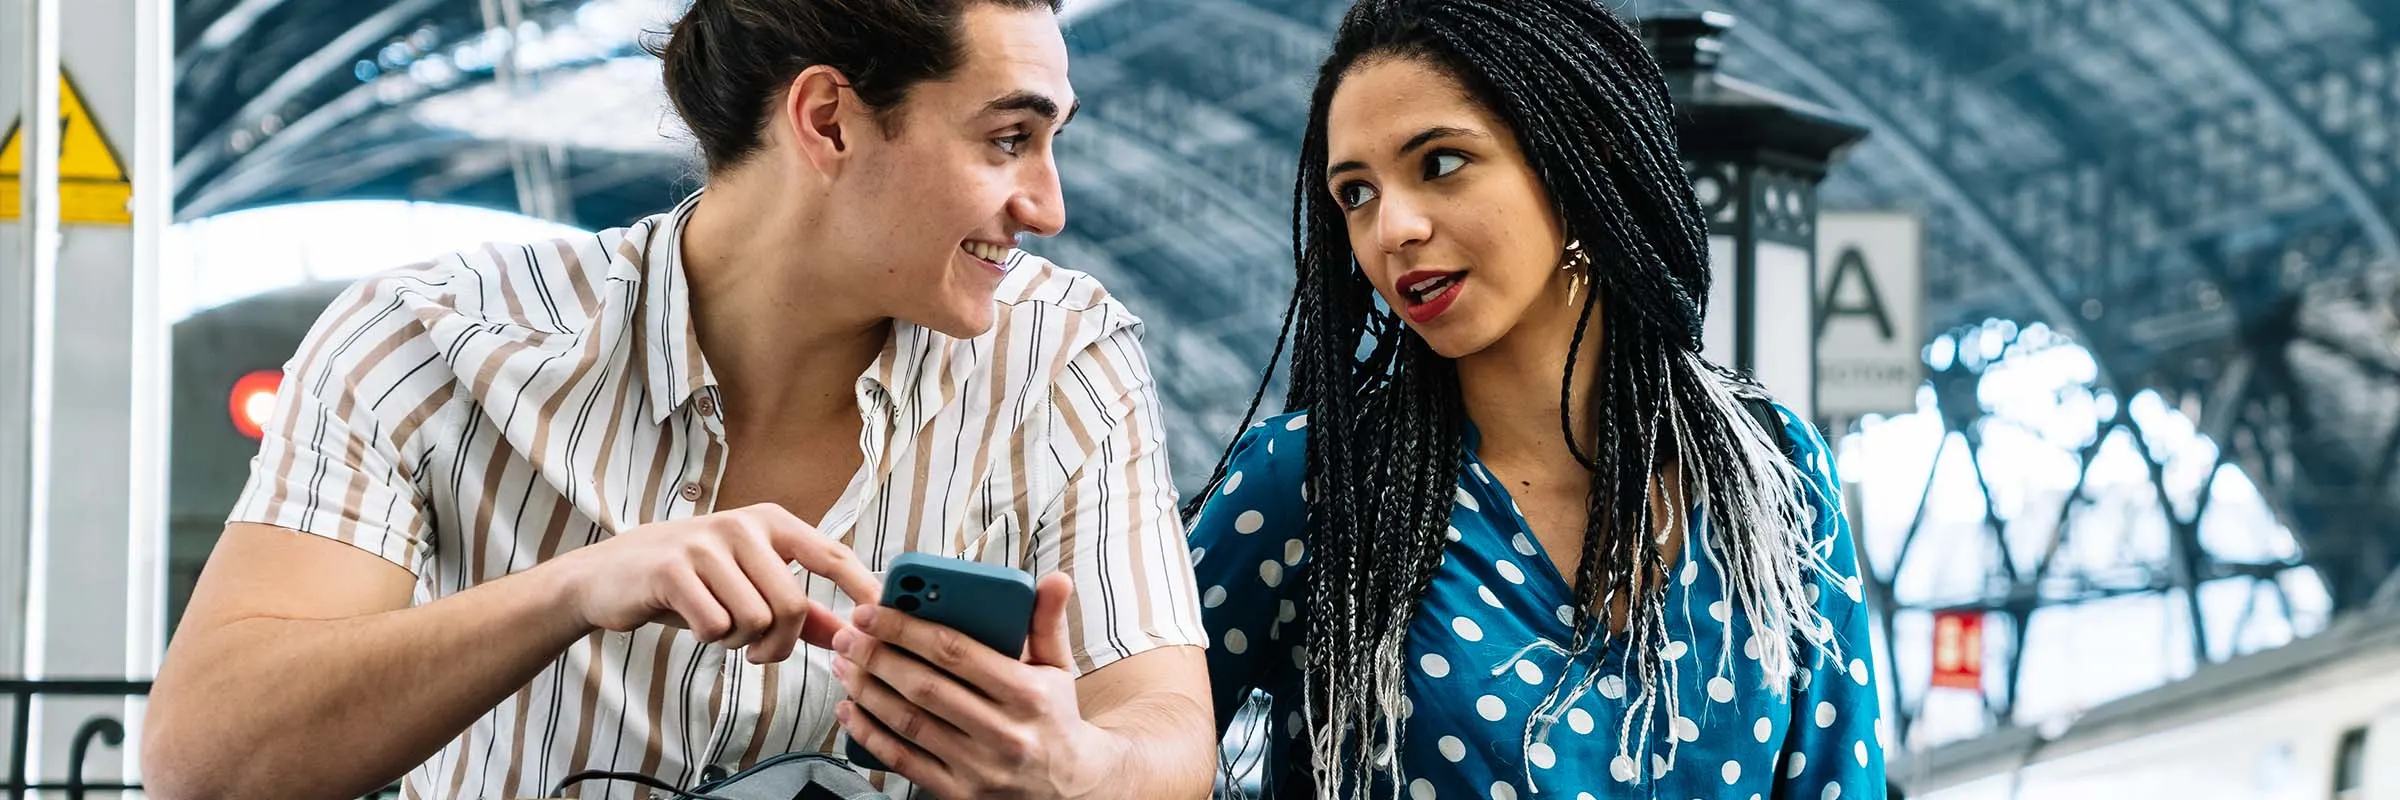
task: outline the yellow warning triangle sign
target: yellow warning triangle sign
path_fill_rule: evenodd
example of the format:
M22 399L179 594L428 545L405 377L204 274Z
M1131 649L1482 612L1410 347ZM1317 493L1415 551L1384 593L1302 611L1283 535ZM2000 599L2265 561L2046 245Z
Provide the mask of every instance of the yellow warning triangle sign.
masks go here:
M60 91L60 117L63 129L59 160L61 213L61 222L124 225L132 223L128 203L131 193L129 181L113 148L84 104L70 80L62 72ZM20 177L24 170L25 154L22 119L11 124L4 144L0 144L0 220L14 220L21 215Z

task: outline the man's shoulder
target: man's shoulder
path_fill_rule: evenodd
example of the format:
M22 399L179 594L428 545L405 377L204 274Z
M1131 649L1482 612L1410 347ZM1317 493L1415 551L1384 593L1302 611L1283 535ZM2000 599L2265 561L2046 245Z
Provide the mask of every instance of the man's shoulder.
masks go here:
M995 295L994 325L984 337L999 341L1034 341L1059 343L1071 353L1130 329L1137 337L1143 323L1094 276L1056 264L1044 258L1020 251Z
M1020 251L1015 256L1007 276L995 293L995 301L1003 315L1038 309L1051 313L1086 314L1127 314L1126 310L1096 278L1084 272L1062 266L1043 257Z
M491 242L367 276L356 283L349 295L396 300L403 297L420 318L443 318L475 325L521 328L547 333L576 331L588 324L611 293L611 280L638 279L647 239L645 225L599 231L588 235L527 242Z

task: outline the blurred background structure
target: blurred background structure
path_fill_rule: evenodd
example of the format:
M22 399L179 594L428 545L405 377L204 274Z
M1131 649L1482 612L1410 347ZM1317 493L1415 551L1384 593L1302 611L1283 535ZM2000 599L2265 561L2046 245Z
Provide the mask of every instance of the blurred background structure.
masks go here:
M1801 219L1813 301L1783 306L1812 334L1864 338L1808 362L1809 407L1836 446L1878 613L1893 779L1913 797L2400 798L2400 270L2400 0L1651 0L1613 5L1631 17L1730 14L1717 78L1865 132L1786 198L1694 158L1709 203ZM25 215L21 135L11 134L0 211L0 456L0 678L145 678L246 474L260 398L333 291L367 273L490 241L526 241L619 226L667 208L700 183L695 157L639 44L682 8L673 0L0 0L0 117L30 106L45 4L67 95L52 211ZM1338 0L1069 0L1064 20L1084 111L1061 144L1069 230L1028 249L1096 275L1147 321L1180 483L1195 487L1237 425L1273 343L1289 279L1291 177L1314 68L1346 3ZM122 751L77 734L94 715L137 718L139 703L59 701L11 745L32 764L0 781L60 783L80 758L101 783L126 783ZM62 230L46 268L25 230ZM39 685L1 682L0 701L22 706Z

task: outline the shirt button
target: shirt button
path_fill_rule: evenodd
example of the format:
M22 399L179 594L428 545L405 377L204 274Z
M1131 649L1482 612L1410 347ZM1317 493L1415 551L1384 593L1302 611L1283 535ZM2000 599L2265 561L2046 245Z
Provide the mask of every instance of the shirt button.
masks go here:
M703 495L704 490L698 482L685 482L679 490L680 497L687 501L698 502Z
M712 397L704 395L695 400L695 407L698 413L704 416L713 416L716 412L716 405Z

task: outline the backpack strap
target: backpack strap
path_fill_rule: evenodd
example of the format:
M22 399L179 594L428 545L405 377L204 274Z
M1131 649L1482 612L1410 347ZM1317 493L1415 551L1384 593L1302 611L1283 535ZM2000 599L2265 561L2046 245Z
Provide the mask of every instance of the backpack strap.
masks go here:
M1764 430L1774 437L1779 449L1788 460L1796 458L1797 444L1787 433L1780 417L1769 400L1762 397L1741 397L1740 402Z

